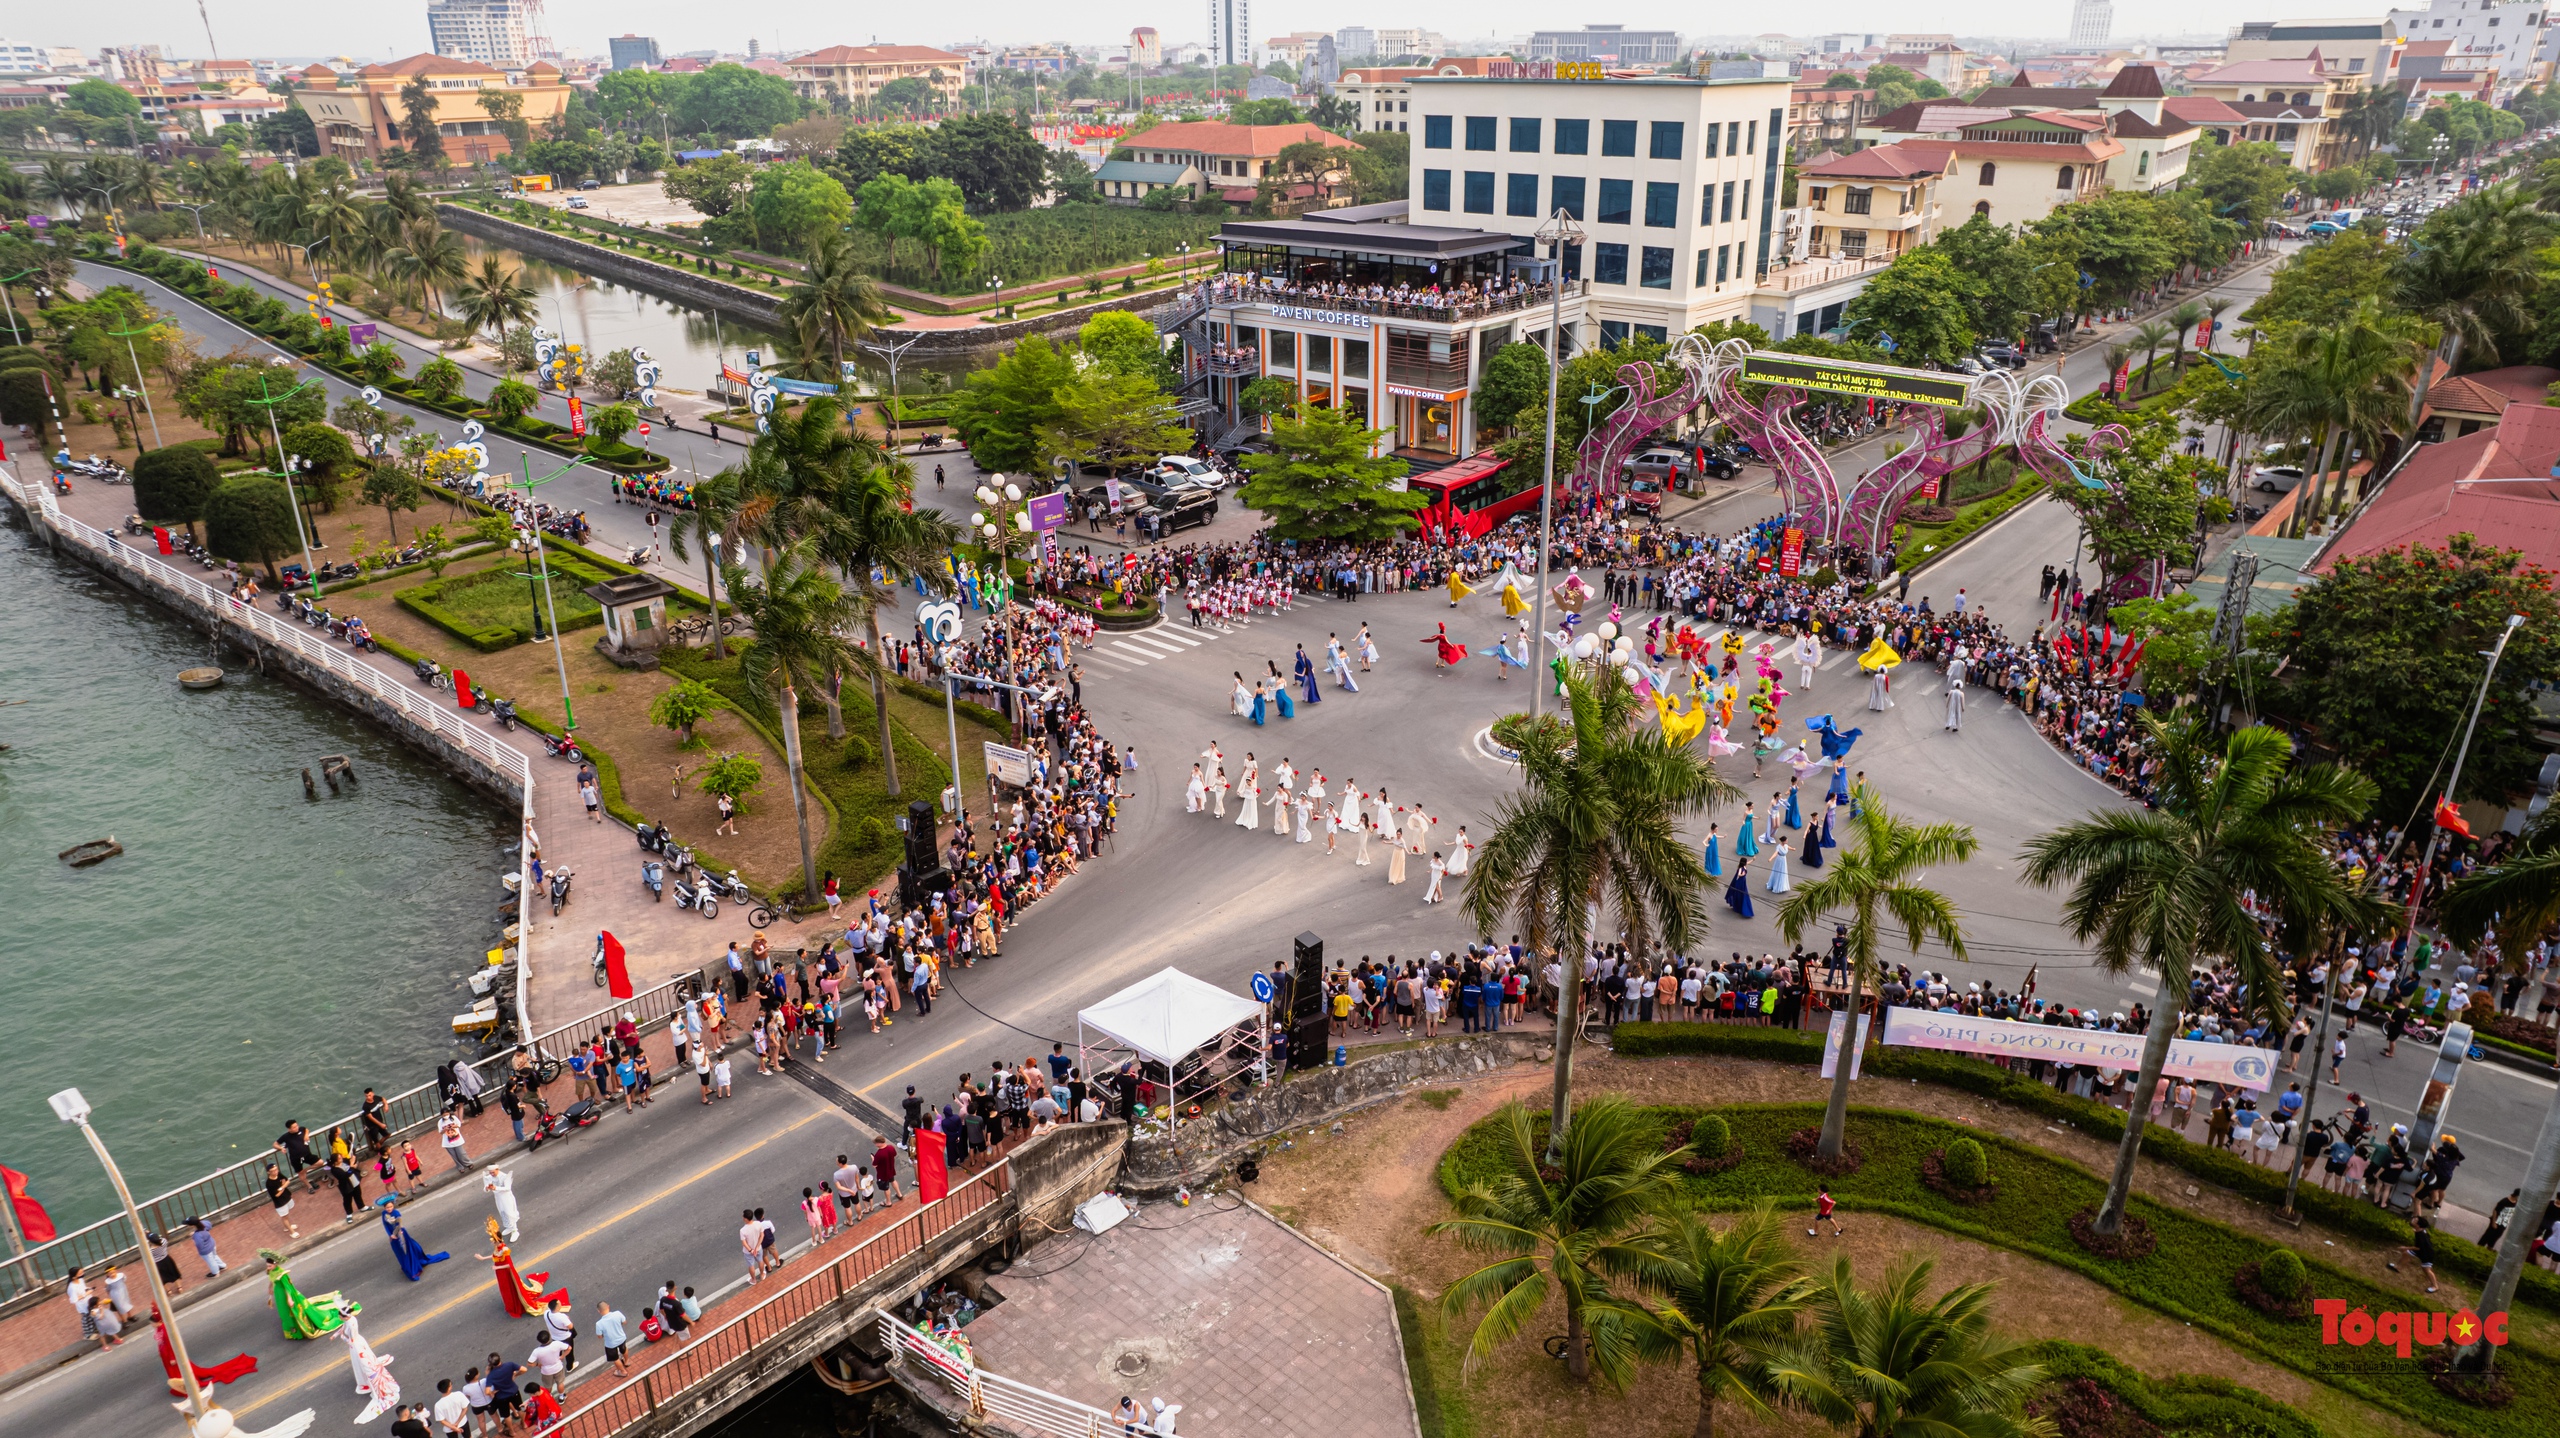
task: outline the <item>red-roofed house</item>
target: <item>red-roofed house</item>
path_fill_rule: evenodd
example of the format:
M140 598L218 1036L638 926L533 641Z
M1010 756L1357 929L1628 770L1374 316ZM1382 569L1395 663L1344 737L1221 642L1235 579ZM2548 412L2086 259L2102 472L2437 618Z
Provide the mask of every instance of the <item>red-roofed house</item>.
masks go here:
M2460 438L2496 424L2512 404L2542 406L2550 395L2553 384L2560 381L2560 369L2530 365L2511 366L2459 376L2443 375L2443 361L2437 360L2438 375L2429 385L2420 432L2423 439Z
M1275 176L1277 156L1288 146L1310 140L1344 152L1358 148L1356 142L1312 124L1245 126L1216 121L1178 121L1159 124L1125 140L1096 178L1117 181L1113 165L1125 161L1147 166L1194 166L1219 196L1235 204L1254 201L1259 179ZM1286 198L1294 209L1312 203L1321 208L1348 173L1338 168L1299 183Z
M1335 97L1353 102L1360 115L1358 129L1372 132L1411 132L1412 80L1433 76L1484 76L1489 57L1448 57L1420 67L1365 67L1342 74L1333 87Z
M2221 101L2244 117L2245 125L2227 138L2239 141L2268 141L2277 145L2297 168L2310 172L2332 168L2352 158L2346 127L2336 122L2361 103L2370 76L2328 69L2317 48L2301 59L2248 60L2224 65L2190 80L2193 93Z
M2505 548L2521 550L2527 562L2560 569L2560 481L2552 472L2560 457L2560 408L2537 404L2511 406L2494 426L2418 450L2372 500L2359 509L2311 567L2314 573L2325 573L2341 561L2414 545L2441 547L2456 533L2468 533Z
M1798 167L1800 218L1808 258L1888 262L1907 250L1929 243L1937 233L1941 211L1940 192L1954 163L1952 150L1916 141L1818 157Z

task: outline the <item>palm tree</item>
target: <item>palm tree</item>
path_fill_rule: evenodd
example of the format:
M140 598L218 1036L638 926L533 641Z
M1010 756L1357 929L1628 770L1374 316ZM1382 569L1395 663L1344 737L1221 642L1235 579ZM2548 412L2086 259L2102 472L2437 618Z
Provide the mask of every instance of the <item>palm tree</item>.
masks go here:
M2296 534L2304 531L2335 492L2344 490L2344 471L2352 467L2351 440L2376 449L2393 421L2414 353L2424 348L2420 323L2385 311L2378 300L2367 297L2334 326L2296 326L2280 336L2262 362L2254 364L2241 418L2249 432L2273 435L2312 435L2316 460L2292 517ZM2334 459L2341 475L2334 487L2326 482Z
M1586 1103L1565 1135L1542 1157L1530 1110L1514 1102L1499 1115L1501 1172L1464 1188L1453 1199L1458 1216L1430 1224L1425 1232L1453 1236L1463 1248L1500 1257L1454 1282L1443 1294L1443 1309L1454 1316L1483 1303L1465 1363L1470 1370L1520 1334L1554 1290L1563 1300L1567 1326L1566 1362L1574 1378L1587 1380L1595 1369L1614 1386L1623 1387L1637 1359L1634 1327L1652 1318L1644 1308L1612 1292L1612 1280L1635 1278L1661 1262L1648 1240L1652 1216L1676 1191L1675 1155L1662 1150L1652 1126L1623 1098L1611 1095Z
M886 691L886 667L882 659L893 645L879 619L897 587L921 575L935 575L959 536L953 524L937 512L912 504L914 474L905 460L895 459L867 466L841 480L829 496L825 520L812 531L820 551L839 568L873 642L860 652L873 695L887 793L896 797L901 791ZM841 737L840 711L830 708L831 734ZM953 756L954 783L958 772L958 755Z
M1557 954L1561 967L1550 1147L1559 1150L1571 1123L1571 1066L1582 972L1604 901L1614 906L1624 939L1640 952L1656 936L1673 952L1684 952L1705 927L1706 879L1698 852L1680 840L1677 827L1740 795L1701 752L1667 743L1659 727L1638 727L1639 710L1651 707L1605 662L1588 674L1568 672L1564 682L1567 724L1533 726L1520 747L1523 789L1503 802L1468 880L1463 903L1478 933L1491 934L1508 913L1536 952Z
M2219 295L2213 295L2205 298L2202 303L2208 317L2215 321L2214 337L2218 339L2222 326L2220 317L2235 305L2236 301L2230 297ZM2199 348L2210 348L2209 344Z
M744 565L732 563L723 574L734 606L753 628L755 638L741 650L740 671L751 699L775 706L781 727L803 868L803 896L814 899L820 892L804 789L798 708L801 689L829 690L833 677L855 662L852 647L841 635L852 622L851 606L820 560L801 544L767 556L762 579L755 578Z
M441 314L437 306L437 290L466 274L467 252L461 239L429 217L406 225L402 246L384 258L394 275L407 280L417 288L420 309L432 316Z
M1970 859L1979 844L1970 826L1948 823L1917 825L1900 820L1863 784L1857 791L1849 826L1852 838L1817 880L1797 886L1776 915L1780 931L1791 944L1801 942L1807 929L1832 912L1848 912L1849 1030L1843 1039L1820 1138L1819 1154L1826 1159L1839 1156L1844 1141L1852 1049L1858 1042L1855 1024L1866 988L1877 969L1882 926L1886 920L1905 932L1907 945L1915 954L1927 939L1938 938L1959 962L1967 955L1955 904L1943 894L1923 885L1928 867Z
M2541 280L2535 253L2547 236L2547 225L2520 186L2503 186L2460 201L2432 220L2394 268L2392 299L2397 308L2433 324L2443 335L2437 355L2422 363L2408 411L2408 423L2414 432L2434 374L2433 358L2442 357L2447 374L2457 372L2466 345L2494 351L2498 331L2531 329L2533 316L2528 304Z
M501 380L493 386L484 404L491 414L511 424L539 406L540 391L521 381L510 377Z
M2023 1404L2043 1380L2043 1369L1991 1340L1990 1283L1956 1286L1932 1303L1926 1297L1934 1262L1920 1258L1899 1263L1876 1290L1861 1290L1854 1281L1850 1259L1842 1254L1810 1295L1818 1326L1810 1338L1773 1362L1773 1380L1794 1404L1863 1438L2034 1438L2055 1432L2051 1419L2025 1417Z
M2138 349L2146 355L2143 376L2139 387L2144 393L2155 387L2155 381L2150 371L2159 345L2170 340L2174 332L2169 326L2156 320L2144 323L2131 332L2126 338L2128 349Z
M1659 1360L1685 1355L1695 1364L1700 1398L1693 1438L1713 1438L1715 1408L1719 1398L1731 1398L1756 1415L1767 1416L1781 1397L1767 1369L1777 1343L1791 1336L1806 1295L1773 1202L1765 1198L1718 1235L1705 1215L1688 1211L1670 1219L1658 1241L1661 1257L1648 1276L1658 1300L1632 1328L1639 1356Z
M2140 967L2156 978L2161 1006L2147 1032L2132 1104L2105 1200L2093 1226L2106 1235L2120 1230L2145 1126L2143 1120L2183 1012L2191 975L2200 961L2229 960L2246 995L2281 1019L2282 969L2242 897L2251 892L2301 925L2362 914L2360 903L2322 849L2322 830L2359 819L2377 792L2371 780L2332 765L2292 766L2292 742L2277 730L2251 725L2218 741L2208 716L2194 709L2168 723L2145 711L2139 718L2159 763L2157 808L2102 811L2032 840L2023 853L2025 882L2042 887L2070 886L2063 922L2079 943L2094 943L2096 966L2118 976Z
M521 268L508 271L494 254L483 254L477 274L462 281L456 291L457 307L474 334L484 329L499 337L511 326L530 323L537 315L534 289L523 281Z
M62 205L75 215L81 211L84 193L80 169L68 158L56 155L43 158L33 187L40 198Z
M780 310L783 319L795 329L810 320L831 348L836 365L825 378L831 382L842 374L847 340L856 340L892 317L873 280L855 265L852 248L842 233L822 231L808 249L806 278L787 295Z
M693 507L676 514L669 526L669 545L678 560L689 560L688 538L702 543L706 578L706 595L711 605L710 643L714 658L726 657L720 627L717 561L720 544L735 545L743 487L738 467L734 466L698 480L692 490ZM496 389L520 381L503 381Z
M2173 348L2173 378L2184 373L2184 341L2210 313L2206 304L2191 299L2173 311L2168 320Z

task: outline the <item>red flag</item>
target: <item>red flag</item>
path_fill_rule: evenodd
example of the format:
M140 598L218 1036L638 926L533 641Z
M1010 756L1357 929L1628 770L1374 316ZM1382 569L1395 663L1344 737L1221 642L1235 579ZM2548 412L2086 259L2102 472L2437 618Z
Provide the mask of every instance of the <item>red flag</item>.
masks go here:
M458 707L469 710L474 707L475 701L471 685L466 672L457 668L453 671L454 685Z
M2057 632L2053 640L2054 649L2067 661L2075 657L2075 646L2071 635L2066 631Z
M945 1158L945 1136L935 1130L919 1129L915 1135L917 1178L920 1202L927 1203L938 1201L948 1195L948 1173Z
M173 554L174 548L172 539L167 529L163 527L154 527L152 533L159 553L163 555Z
M2147 645L2147 637L2127 643L2124 653L2117 662L2114 673L2119 677L2132 673Z
M609 992L614 999L631 999L636 993L627 969L625 947L609 930L600 932L600 941L606 965Z
M0 1186L12 1206L20 1232L27 1243L38 1244L52 1241L57 1235L56 1227L44 1207L30 1193L28 1175L0 1165Z
M2466 838L2472 838L2472 833L2457 807L2448 797L2439 801L2433 813L2433 820L2440 829L2448 830Z
M2102 641L2097 648L2097 654L2102 657L2111 656L2115 649L2117 640L2110 619L2104 627Z

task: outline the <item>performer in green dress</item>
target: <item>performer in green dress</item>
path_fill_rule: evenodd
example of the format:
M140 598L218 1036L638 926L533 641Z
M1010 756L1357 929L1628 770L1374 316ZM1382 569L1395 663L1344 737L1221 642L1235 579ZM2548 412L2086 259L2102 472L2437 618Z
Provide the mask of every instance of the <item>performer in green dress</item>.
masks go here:
M278 1315L281 1331L286 1339L305 1340L327 1335L342 1326L347 1319L361 1312L359 1303L336 1292L306 1296L298 1290L285 1265L285 1256L274 1250L260 1249L260 1257L265 1261L271 1284L271 1302Z

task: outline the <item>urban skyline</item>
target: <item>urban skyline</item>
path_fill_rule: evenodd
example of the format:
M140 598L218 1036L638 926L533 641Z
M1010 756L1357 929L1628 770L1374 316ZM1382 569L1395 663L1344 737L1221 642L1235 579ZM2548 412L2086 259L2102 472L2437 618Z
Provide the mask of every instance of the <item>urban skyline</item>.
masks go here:
M424 4L358 12L208 3L212 49L193 0L136 0L111 9L47 17L43 25L12 24L12 41L96 50L109 45L158 42L173 56L397 56L416 52L425 19ZM628 33L654 35L669 56L696 50L743 51L751 37L766 54L855 42L944 44L962 35L860 31L812 16L749 31L705 18L698 9L658 0L604 6L583 0L555 0L545 9L547 31L567 51L604 59L609 38ZM1972 37L2063 42L2071 32L2073 0L1996 0L1984 5L1933 4L1918 11L1882 0L1845 0L1786 33L1808 36L1842 29L1947 30ZM1114 6L1109 12L1063 12L1014 0L999 0L970 12L971 37L1004 42L1061 41L1077 45L1123 47L1134 26L1153 26L1170 45L1208 41L1204 4ZM1256 36L1360 26L1416 27L1440 32L1451 41L1520 38L1555 24L1553 17L1524 4L1456 5L1429 0L1380 8L1327 5L1274 7L1266 1L1250 27ZM2235 22L2233 11L2193 0L2162 0L2115 14L2112 42L2225 34ZM1587 19L1636 29L1673 29L1692 39L1744 37L1764 32L1696 30L1697 12L1657 1L1612 7ZM2297 19L2338 13L2327 0L2265 0L2241 19Z

